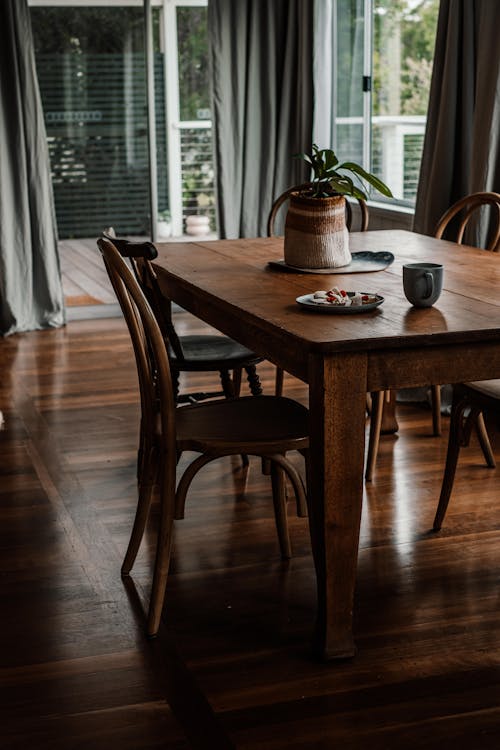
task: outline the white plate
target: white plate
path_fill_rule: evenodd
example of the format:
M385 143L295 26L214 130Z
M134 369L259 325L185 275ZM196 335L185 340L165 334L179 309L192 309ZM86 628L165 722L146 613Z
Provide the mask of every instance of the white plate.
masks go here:
M347 314L355 314L368 312L373 310L384 302L384 297L366 292L361 293L376 297L376 301L361 305L351 305L347 306L330 304L319 304L314 301L314 294L307 294L296 298L296 302L300 305L320 313ZM346 292L351 298L355 292Z

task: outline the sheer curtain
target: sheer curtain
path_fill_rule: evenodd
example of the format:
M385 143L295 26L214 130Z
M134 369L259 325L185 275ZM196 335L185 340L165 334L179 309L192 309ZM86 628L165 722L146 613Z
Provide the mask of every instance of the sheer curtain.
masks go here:
M27 330L61 326L64 322L64 310L48 153L43 116L37 81L28 5L26 0L3 0L0 4L0 171L1 189L0 212L0 334L5 335Z
M495 0L441 0L427 124L414 223L414 230L431 235L439 218L450 205L463 196L476 191L500 191L500 3ZM474 226L466 240L471 244L483 247L486 236L486 217Z
M307 178L307 171L292 154L310 149L312 138L312 22L314 4L308 0L274 0L270 3L259 0L209 0L208 13L210 58L212 68L214 145L216 166L220 237L265 236L267 217L273 201L284 189Z

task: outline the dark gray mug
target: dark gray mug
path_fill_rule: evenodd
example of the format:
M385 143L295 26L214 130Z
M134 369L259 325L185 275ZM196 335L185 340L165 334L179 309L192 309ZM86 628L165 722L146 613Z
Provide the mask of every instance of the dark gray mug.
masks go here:
M403 285L406 298L416 307L430 307L435 303L441 294L443 282L443 266L440 264L425 262L413 263L403 265Z

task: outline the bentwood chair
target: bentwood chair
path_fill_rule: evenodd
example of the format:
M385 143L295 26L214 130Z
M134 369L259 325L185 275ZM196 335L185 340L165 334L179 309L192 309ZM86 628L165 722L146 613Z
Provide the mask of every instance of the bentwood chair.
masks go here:
M462 198L448 209L439 220L434 233L435 237L439 239L443 238L450 239L461 245L467 225L477 211L486 206L491 206L492 215L490 219L490 235L485 250L499 251L500 235L500 194L489 192L478 192ZM372 448L372 441L378 445L380 430L382 412L381 405L377 402L373 410L377 413L376 421L372 417L369 447L369 456L367 460L366 479L371 478L377 450ZM442 431L441 408L441 390L439 385L431 385L431 403L433 432L434 436L440 436ZM481 432L480 438L482 447L489 445L488 437L485 430L483 418L479 415L476 428ZM486 460L490 462L491 449L484 447ZM467 442L470 437L470 428L468 428L468 435ZM382 396L388 397L388 392Z
M101 238L98 244L128 327L133 344L139 381L143 436L142 466L139 472L138 504L131 537L122 567L122 575L130 575L144 532L151 504L153 488L158 485L160 517L147 628L149 636L156 635L159 627L171 556L174 518L183 518L187 491L194 476L207 463L219 457L240 454L256 455L269 462L276 524L282 558L292 556L287 521L285 474L294 488L299 516L306 514L305 490L299 473L286 457L287 451L296 450L302 453L308 464L308 409L289 398L262 395L209 401L181 406L176 405L171 372L165 341L155 316L137 281L113 243ZM193 451L199 454L183 473L176 488L176 465L184 451Z
M443 523L453 486L460 448L469 445L472 431L475 430L488 467L495 468L495 461L484 422L483 411L500 412L500 380L488 380L454 385L452 402L448 448L444 475L438 507L434 521L434 529L439 530ZM456 203L445 213L438 223L435 234L439 238L445 236L449 223L458 217L456 232L456 242L462 243L465 229L471 217L479 207L491 205L490 228L489 236L485 250L500 252L500 193L482 192L467 196Z
M464 197L452 205L443 215L438 222L434 234L436 238L453 239L457 244L462 244L466 228L476 212L487 206L491 206L490 229L490 235L485 249L491 251L498 251L500 240L500 194L492 192L477 192ZM434 435L441 435L441 392L439 384L431 387Z
M433 528L437 531L441 529L453 488L460 448L468 446L472 431L475 430L488 467L495 468L496 464L484 422L483 411L492 411L500 412L500 380L490 380L454 385L451 413L449 438L446 462L439 502L434 521Z
M118 238L109 231L103 233L103 237L113 243L123 257L128 259L137 281L145 294L156 316L165 339L168 343L168 352L176 396L179 401L198 401L223 395L230 397L239 395L240 391L242 370L246 371L250 390L253 395L260 395L262 390L256 366L263 359L230 337L217 334L178 335L173 323L171 302L161 292L155 271L151 263L159 254L151 242L132 242L125 238ZM219 373L222 390L201 392L179 395L179 380L181 372L212 372Z

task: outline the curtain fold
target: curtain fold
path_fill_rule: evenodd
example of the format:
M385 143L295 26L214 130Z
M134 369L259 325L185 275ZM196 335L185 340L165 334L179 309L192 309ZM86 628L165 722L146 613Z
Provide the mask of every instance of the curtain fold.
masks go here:
M463 196L478 191L500 191L500 3L495 0L441 0L428 114L415 214L414 229L419 232L432 235L440 217L450 205ZM473 245L484 246L487 233L488 215L485 211L470 229L465 241Z
M26 0L3 0L0 4L0 306L0 334L6 335L18 332L49 327L64 325L64 309L48 151L41 102L38 87L28 5Z
M209 50L211 67L214 146L220 237L265 236L267 219L273 200L286 188L307 178L307 171L299 160L293 159L293 154L310 149L312 137L312 36L313 4L307 0L275 0L269 3L258 0L208 0Z

